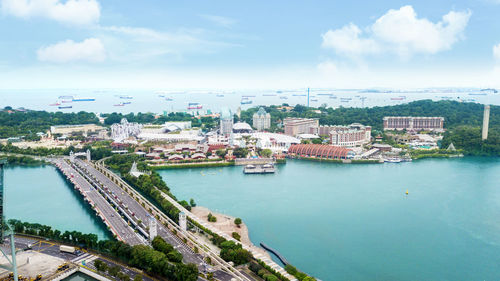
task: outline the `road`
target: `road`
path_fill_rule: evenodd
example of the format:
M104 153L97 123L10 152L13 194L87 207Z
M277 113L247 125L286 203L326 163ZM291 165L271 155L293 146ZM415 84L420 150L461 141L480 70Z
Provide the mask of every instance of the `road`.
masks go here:
M84 197L96 211L98 215L116 236L120 240L132 245L145 244L145 240L139 236L107 201L76 169L63 159L53 159L52 161L69 180L73 183L75 187Z

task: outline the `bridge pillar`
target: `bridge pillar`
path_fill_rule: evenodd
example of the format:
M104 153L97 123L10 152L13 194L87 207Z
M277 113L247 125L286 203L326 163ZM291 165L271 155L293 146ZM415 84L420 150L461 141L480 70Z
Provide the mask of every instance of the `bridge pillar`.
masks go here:
M70 158L70 161L73 162L74 162L75 158L74 152L72 151L71 150L69 154Z
M149 224L149 237L151 242L157 235L157 223L156 219L152 216L149 216L148 214Z
M185 213L184 212L180 212L179 215L179 225L182 231L186 231L187 229L187 217Z
M89 149L87 149L86 154L86 159L89 163L91 160L91 153Z

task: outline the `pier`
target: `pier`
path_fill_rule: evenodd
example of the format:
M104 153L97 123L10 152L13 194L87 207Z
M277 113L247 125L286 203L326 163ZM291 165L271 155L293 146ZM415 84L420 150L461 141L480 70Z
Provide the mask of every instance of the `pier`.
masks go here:
M260 245L261 247L275 255L285 266L289 264L289 262L276 250L272 248L261 242Z
M247 174L262 174L275 173L275 169L276 170L273 164L266 164L262 165L246 165L243 170L244 173Z

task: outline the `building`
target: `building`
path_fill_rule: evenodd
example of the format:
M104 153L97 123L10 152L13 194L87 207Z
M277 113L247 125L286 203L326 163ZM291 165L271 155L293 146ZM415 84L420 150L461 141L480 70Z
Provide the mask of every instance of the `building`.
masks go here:
M482 140L486 140L488 136L489 117L490 115L490 105L484 105L483 119L482 134Z
M97 133L105 129L104 127L96 125L97 124L81 124L77 125L63 125L51 126L50 129L51 134L70 135L80 134L84 136L90 135L88 134L91 133Z
M251 127L248 123L242 122L238 122L233 125L233 133L249 134L253 131Z
M132 136L137 136L141 131L142 125L134 122L131 123L130 124L126 118L123 118L120 123L116 123L111 125L111 138L116 142L121 142L126 139Z
M265 111L266 110L262 107L261 106L257 112L253 114L253 126L256 130L260 131L271 128L271 115Z
M337 160L348 159L354 157L354 153L352 150L342 147L329 145L317 144L297 144L291 146L288 150L288 154L295 157L317 158L324 159L328 159Z
M231 134L232 133L233 125L233 115L229 109L226 109L222 111L220 117L220 134L223 135L227 136Z
M330 136L330 144L343 147L354 147L361 146L364 144L370 143L371 139L371 126L364 126L358 123L354 123L347 126L331 126L330 128L331 130L329 134Z
M285 134L291 136L296 136L300 134L317 134L318 132L319 124L319 120L317 119L303 118L285 118L283 122L285 130Z
M443 132L444 117L413 117L409 116L405 117L402 116L398 117L383 117L384 130L396 130L419 131L432 131Z

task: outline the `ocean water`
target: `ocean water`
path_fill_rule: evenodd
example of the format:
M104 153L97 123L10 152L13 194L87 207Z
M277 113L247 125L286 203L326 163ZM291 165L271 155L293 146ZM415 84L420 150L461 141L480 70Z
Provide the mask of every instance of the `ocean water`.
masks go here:
M178 199L194 198L198 205L207 207L215 211L239 217L248 225L252 242L258 245L261 241L276 249L298 268L322 280L500 280L500 158L464 158L460 159L430 159L398 164L372 164L348 165L291 160L279 166L276 175L244 175L241 167L165 170L159 172Z

